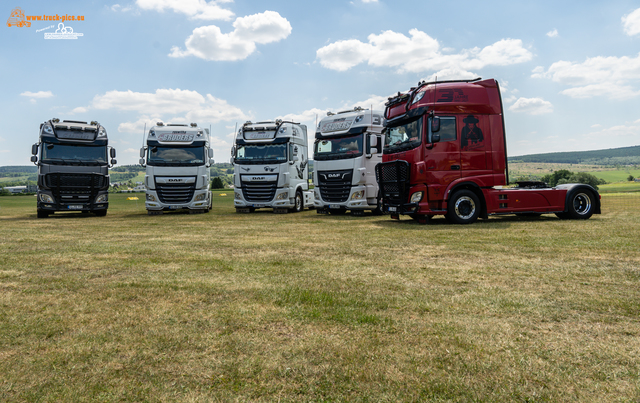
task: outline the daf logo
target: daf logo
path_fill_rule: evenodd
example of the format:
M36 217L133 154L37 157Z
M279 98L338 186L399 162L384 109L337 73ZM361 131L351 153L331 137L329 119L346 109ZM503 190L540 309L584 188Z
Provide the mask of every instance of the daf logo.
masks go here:
M340 174L335 173L333 174L329 174L327 175L329 179L330 178L338 178L342 175Z
M266 177L262 176L256 176L252 177L252 180L255 181L261 181L266 179Z
M181 179L168 179L168 182L183 182L183 180Z

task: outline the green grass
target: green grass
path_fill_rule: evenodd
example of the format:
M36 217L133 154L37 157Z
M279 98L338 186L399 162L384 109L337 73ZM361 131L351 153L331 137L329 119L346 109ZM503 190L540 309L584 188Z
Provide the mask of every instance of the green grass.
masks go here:
M385 217L323 216L311 211L283 216L260 210L254 214L235 214L232 190L216 192L211 213L196 215L176 213L147 217L143 199L130 201L131 194L112 194L107 217L68 213L37 220L34 196L0 197L0 375L0 401L137 401L390 401L476 402L637 401L640 397L640 265L638 195L602 195L603 213L585 221L564 221L548 215L535 220L503 216L464 226L449 225L440 217L423 227L406 218L398 222Z

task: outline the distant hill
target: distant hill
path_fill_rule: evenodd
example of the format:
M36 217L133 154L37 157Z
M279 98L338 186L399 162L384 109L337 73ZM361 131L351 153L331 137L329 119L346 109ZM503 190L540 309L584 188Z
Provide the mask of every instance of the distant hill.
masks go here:
M37 166L33 165L31 166L4 166L0 167L0 173L37 173Z
M635 165L640 164L640 146L627 147L592 151L572 152L561 152L508 157L509 162L548 163L592 164L595 165Z

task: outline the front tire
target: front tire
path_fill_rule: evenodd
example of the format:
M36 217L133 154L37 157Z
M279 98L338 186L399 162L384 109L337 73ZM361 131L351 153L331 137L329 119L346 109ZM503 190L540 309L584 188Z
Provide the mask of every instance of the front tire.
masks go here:
M107 210L96 210L98 211L94 211L95 215L99 217L103 217L107 215Z
M49 212L44 210L38 209L37 212L37 218L48 218L49 214L50 214Z
M475 222L479 216L481 205L478 196L470 190L463 189L453 194L448 203L447 219L453 223L460 224L469 224Z
M304 206L302 193L299 189L296 193L294 202L294 206L292 210L293 212L297 213L302 211Z

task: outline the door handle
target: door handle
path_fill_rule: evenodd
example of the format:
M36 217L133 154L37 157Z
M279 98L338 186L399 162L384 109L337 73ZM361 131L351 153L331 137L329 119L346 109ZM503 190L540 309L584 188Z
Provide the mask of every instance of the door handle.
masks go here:
M451 170L460 170L461 166L460 168L460 165L451 165Z

